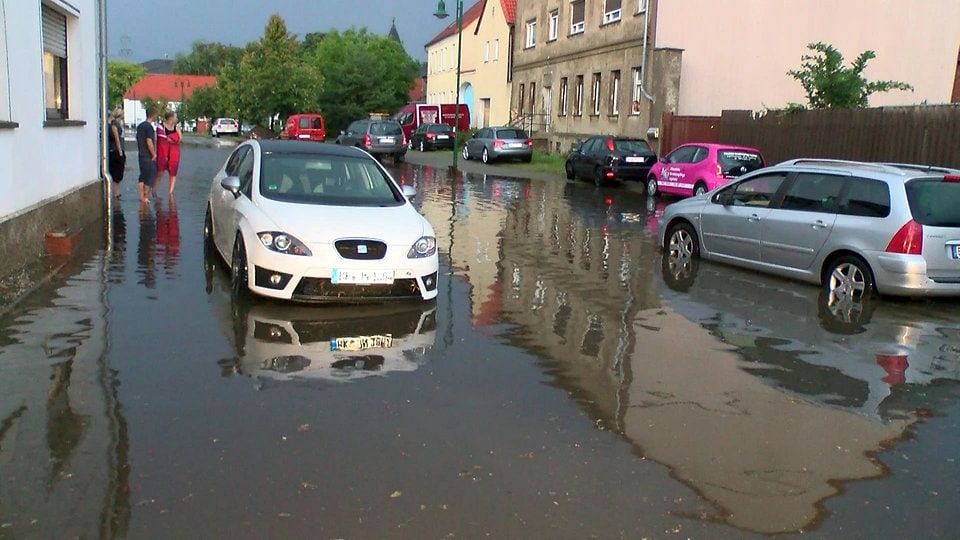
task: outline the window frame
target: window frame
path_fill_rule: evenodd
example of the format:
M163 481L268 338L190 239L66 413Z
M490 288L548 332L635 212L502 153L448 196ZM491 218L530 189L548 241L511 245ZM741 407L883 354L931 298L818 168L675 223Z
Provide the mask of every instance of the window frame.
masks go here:
M610 93L610 99L609 114L613 116L619 116L620 113L619 108L620 90L621 80L621 70L611 70Z
M641 14L647 11L648 7L648 0L638 0L637 9L636 13Z
M591 94L592 100L592 116L599 116L601 112L602 82L602 74L598 72L593 73Z
M576 75L575 102L575 112L574 116L582 117L583 111L583 99L584 79L584 75Z
M559 9L554 10L550 11L549 15L548 34L548 42L558 40L559 24Z
M574 35L583 33L585 30L586 11L585 0L574 0L570 2L571 10L571 21L569 35ZM583 17L578 21L575 20L576 11L578 4L581 8L581 17Z
M636 66L631 69L633 87L632 88L631 115L640 115L640 109L639 105L641 101L642 73L642 66ZM633 103L637 104L635 107Z
M70 120L70 88L69 84L70 66L70 16L53 5L43 1L41 5L42 71L45 121L63 121ZM62 19L62 37L59 23ZM62 38L62 47L58 40Z
M535 47L536 43L536 33L537 19L531 19L526 22L525 47L527 49Z
M604 0L604 12L601 25L607 25L620 21L622 16L622 0ZM615 1L620 5L614 9L611 9L609 5L610 1Z
M568 77L562 77L560 80L560 87L559 104L558 117L566 117L568 94Z

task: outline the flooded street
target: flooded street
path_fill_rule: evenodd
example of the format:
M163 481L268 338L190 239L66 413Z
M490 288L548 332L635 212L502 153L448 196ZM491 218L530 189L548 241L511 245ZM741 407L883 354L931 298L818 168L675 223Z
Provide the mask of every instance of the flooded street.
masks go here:
M107 243L91 248L0 321L0 538L266 538L742 538L776 533L835 538L957 538L960 528L960 302L879 300L854 311L832 311L814 287L708 263L676 269L655 246L656 219L665 202L647 198L636 185L598 189L589 183L469 174L451 178L446 169L408 163L390 169L398 180L417 187L416 203L435 228L441 256L439 296L434 302L345 307L300 305L231 297L225 264L203 248L202 227L208 183L231 149L190 147L185 153L176 195L142 207L136 199L135 171L128 170ZM353 338L380 336L385 354L348 354Z

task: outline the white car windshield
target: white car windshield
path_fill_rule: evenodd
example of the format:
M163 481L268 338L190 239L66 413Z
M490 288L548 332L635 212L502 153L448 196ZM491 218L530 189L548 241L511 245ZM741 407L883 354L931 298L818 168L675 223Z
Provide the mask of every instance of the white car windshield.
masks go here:
M280 201L312 204L350 206L396 206L404 204L406 200L390 180L372 160L347 156L323 155L308 153L267 153L263 156L260 179L260 194L266 198Z

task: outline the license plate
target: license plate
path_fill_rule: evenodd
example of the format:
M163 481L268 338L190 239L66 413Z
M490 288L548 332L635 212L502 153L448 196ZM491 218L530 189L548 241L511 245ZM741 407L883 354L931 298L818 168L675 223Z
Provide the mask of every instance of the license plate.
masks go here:
M521 148L524 146L523 143L509 143L507 146L511 148Z
M394 281L394 272L391 270L352 270L334 269L332 273L331 282L334 284L392 284Z
M391 144L395 143L395 138L393 137L384 137L380 138L380 143L387 144Z
M960 245L952 245L950 250L951 256L954 259L960 259Z
M625 158L625 162L630 163L644 163L647 159L643 157L629 156Z
M447 135L438 135L437 138L439 140L445 140L449 138Z
M343 337L330 340L330 351L360 351L375 348L388 348L392 346L393 337L390 333L385 335Z
M301 134L297 136L300 139L309 139L311 135L307 134Z

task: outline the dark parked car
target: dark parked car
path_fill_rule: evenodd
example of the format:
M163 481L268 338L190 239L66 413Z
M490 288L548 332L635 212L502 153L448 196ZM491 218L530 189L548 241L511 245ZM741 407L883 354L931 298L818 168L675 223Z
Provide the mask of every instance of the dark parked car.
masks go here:
M412 133L408 143L408 149L418 149L422 152L428 150L444 148L449 149L453 149L455 135L450 125L444 124L431 123L422 125Z
M345 131L341 131L335 142L339 144L361 148L379 159L389 154L397 164L402 161L407 150L406 139L399 123L394 120L384 120L366 119L352 122Z
M582 178L591 179L599 186L605 181L644 180L651 168L657 161L657 156L646 140L637 138L595 136L589 138L571 152L565 163L565 171L568 179Z
M524 130L518 128L505 126L503 127L492 127L479 129L465 144L462 153L463 158L467 160L478 158L485 163L500 159L519 159L526 162L530 162L532 158L532 141Z

